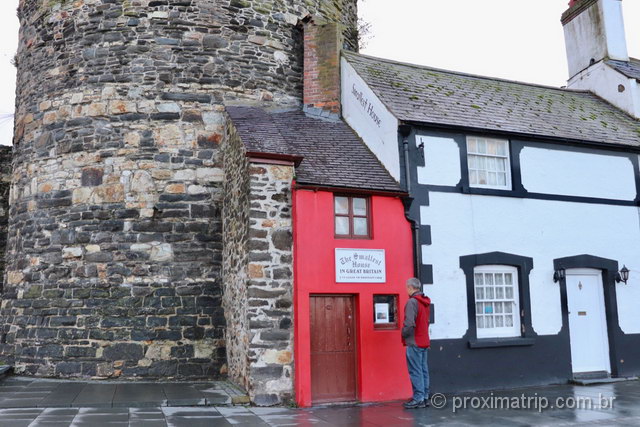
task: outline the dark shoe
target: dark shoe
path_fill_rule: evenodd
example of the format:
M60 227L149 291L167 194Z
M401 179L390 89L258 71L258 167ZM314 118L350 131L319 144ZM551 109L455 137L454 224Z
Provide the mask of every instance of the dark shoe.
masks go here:
M423 401L416 401L412 399L412 400L403 404L404 408L409 409L423 408L426 407L425 402Z

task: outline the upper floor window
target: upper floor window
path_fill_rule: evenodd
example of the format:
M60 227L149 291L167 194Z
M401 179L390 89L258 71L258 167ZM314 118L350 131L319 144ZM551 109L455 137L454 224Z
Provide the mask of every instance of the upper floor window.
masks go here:
M488 265L474 267L474 285L475 297L477 338L508 337L517 337L521 336L518 277L516 268L511 266Z
M473 187L511 190L511 184L509 150L509 142L505 140L469 136L467 140L468 168L469 172L469 184Z
M341 238L370 238L370 212L369 199L362 197L335 196L334 201L335 229L335 236Z

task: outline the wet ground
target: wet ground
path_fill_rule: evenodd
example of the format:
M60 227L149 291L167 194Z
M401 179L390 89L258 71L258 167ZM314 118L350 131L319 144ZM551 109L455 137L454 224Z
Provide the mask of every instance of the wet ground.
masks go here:
M145 398L129 386L122 388L118 399L118 386L109 399L88 406L75 399L63 396L64 390L59 386L70 382L27 381L9 378L0 383L0 426L20 427L25 426L92 426L196 427L239 426L371 426L487 425L498 426L559 425L640 426L640 381L634 381L588 386L563 385L481 393L470 393L453 396L434 395L431 408L404 410L400 402L344 407L325 407L305 409L287 408L260 408L230 405L235 390L225 391L223 385L215 383L200 384L193 390L207 390L218 393L218 398L228 395L224 403L207 402L206 397L197 404L217 406L180 406L180 402L169 398L167 390L175 390L175 384L157 384L145 387L149 397ZM41 407L47 404L54 395L60 395L59 407ZM15 393L32 393L28 401L23 399L24 406L16 407L20 396ZM156 405L154 400L161 396L164 392L163 404ZM41 398L32 394L41 393ZM87 383L94 386L104 384Z

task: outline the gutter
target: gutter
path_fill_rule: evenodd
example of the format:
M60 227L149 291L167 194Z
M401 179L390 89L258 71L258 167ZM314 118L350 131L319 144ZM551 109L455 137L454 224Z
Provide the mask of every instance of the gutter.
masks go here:
M405 182L406 196L403 197L403 202L405 209L405 217L411 225L414 247L413 246L414 264L414 276L419 279L420 276L420 266L422 262L421 257L420 234L420 225L411 215L411 209L414 199L411 194L411 172L410 165L409 142L409 135L410 137L412 127L406 124L402 124L397 128L402 138L402 143L404 156Z

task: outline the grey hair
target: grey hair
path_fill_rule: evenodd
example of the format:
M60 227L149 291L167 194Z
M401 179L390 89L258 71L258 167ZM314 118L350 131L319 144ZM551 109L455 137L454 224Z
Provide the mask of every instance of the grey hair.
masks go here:
M414 289L420 290L422 289L422 285L419 279L414 277L407 280L406 285L413 288Z

